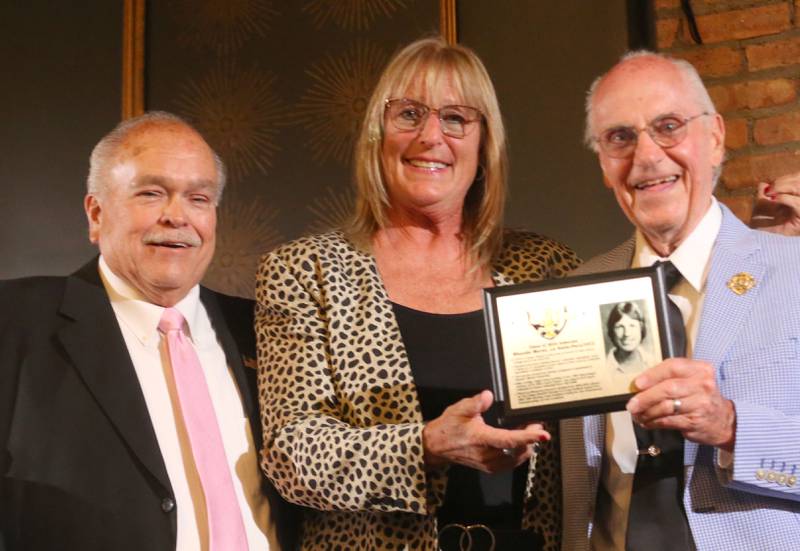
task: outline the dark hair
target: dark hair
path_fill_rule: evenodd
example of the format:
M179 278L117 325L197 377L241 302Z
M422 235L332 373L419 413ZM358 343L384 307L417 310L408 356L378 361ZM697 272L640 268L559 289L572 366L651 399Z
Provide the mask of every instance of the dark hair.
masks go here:
M612 342L615 343L615 338L614 327L619 320L625 315L640 322L641 326L641 336L643 340L646 336L646 324L641 310L634 302L624 302L615 305L609 314L607 322L607 333Z

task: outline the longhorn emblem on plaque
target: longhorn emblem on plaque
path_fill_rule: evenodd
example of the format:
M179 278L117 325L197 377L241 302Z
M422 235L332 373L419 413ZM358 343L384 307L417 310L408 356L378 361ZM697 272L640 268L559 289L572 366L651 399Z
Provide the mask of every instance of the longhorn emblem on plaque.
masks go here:
M553 308L545 308L540 316L536 312L527 311L528 321L531 326L539 335L548 340L552 340L562 332L566 325L568 318L568 313L566 305L563 309Z

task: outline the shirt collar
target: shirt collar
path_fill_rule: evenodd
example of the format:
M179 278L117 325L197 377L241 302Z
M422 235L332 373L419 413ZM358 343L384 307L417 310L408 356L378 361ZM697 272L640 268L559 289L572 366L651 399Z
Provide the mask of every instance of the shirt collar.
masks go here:
M658 261L670 260L678 269L683 277L697 292L701 292L705 283L712 250L721 226L722 218L721 209L716 199L712 196L711 205L697 226L690 234L673 252L668 258L660 257L652 248L639 230L636 231L636 246L633 267L640 267L649 266Z
M135 335L138 340L145 346L157 346L159 342L158 324L165 309L164 307L148 302L139 291L113 272L101 255L98 262L100 275L115 312L119 318ZM208 336L205 325L201 321L201 306L199 298L199 286L195 285L182 300L177 303L174 307L179 310L184 317L189 327L189 336L197 344L206 340Z

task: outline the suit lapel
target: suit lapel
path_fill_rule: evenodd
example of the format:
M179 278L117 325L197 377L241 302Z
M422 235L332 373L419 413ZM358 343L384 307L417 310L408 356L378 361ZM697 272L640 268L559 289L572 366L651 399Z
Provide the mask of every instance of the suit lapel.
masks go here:
M766 266L758 255L759 247L755 232L745 227L730 211L723 207L723 222L712 253L699 326L693 353L693 359L705 361L717 366L724 360L731 346L738 337L739 329L750 313L761 289L758 283L765 280ZM746 273L753 277L756 283L755 287L740 295L731 290L727 284L734 275ZM686 441L685 459L687 464L694 464L698 449L697 444Z
M97 261L92 262L68 278L60 313L73 321L59 331L57 337L61 342L86 386L117 431L133 453L164 488L171 488L155 434L138 380L116 318L97 271Z
M246 415L250 420L254 436L259 433L258 429L260 421L258 417L258 410L256 404L255 378L256 370L245 366L243 362L242 352L232 334L228 321L225 316L215 292L201 286L200 293L201 300L209 316L217 338L224 351L227 363L231 369L239 390ZM245 327L241 329L253 331L253 327Z
M748 315L758 297L760 289L758 282L762 282L767 268L756 253L759 247L754 233L732 218L732 214L724 210L723 223L712 253L711 264L706 284L706 292L693 357L697 359L718 363L723 360L728 349L737 337L737 329ZM756 282L756 286L739 296L727 286L732 277L741 273L750 274Z

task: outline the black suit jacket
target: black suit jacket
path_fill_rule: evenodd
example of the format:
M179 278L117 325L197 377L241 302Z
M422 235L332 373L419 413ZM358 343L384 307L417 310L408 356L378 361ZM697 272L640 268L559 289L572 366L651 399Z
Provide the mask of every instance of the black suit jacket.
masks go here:
M28 278L0 283L0 513L0 549L5 541L6 550L174 550L176 541L176 509L171 505L172 491L140 386L115 316L99 276L96 258L70 277ZM239 387L257 448L261 448L261 432L257 409L255 370L243 364L243 357L254 359L253 302L202 289L200 295ZM265 481L284 550L294 549L296 510L284 503Z

